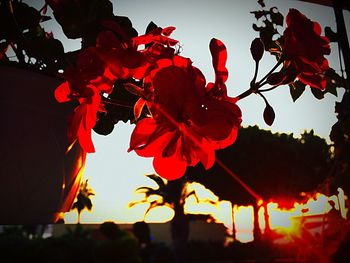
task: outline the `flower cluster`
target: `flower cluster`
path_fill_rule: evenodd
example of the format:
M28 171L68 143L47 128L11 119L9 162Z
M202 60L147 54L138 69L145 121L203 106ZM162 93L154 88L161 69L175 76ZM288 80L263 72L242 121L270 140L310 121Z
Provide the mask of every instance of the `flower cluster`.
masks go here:
M300 81L312 87L324 90L326 86L326 81L323 74L329 69L327 58L325 60L324 55L330 55L330 42L328 38L321 35L321 26L316 22L312 21L295 9L291 9L286 18L287 27L283 34L284 38L283 53L285 57L284 66L285 67L290 79L294 79L298 77Z
M130 150L135 150L138 155L146 157L154 157L153 164L157 173L168 179L177 179L184 174L187 166L194 166L200 161L206 169L210 168L215 160L214 151L229 146L235 141L241 121L241 112L234 100L227 96L225 83L228 73L225 65L227 56L225 46L219 40L213 39L210 44L213 60L213 64L216 75L215 83L206 83L205 79L200 70L193 66L190 59L177 55L170 58L158 60L155 66L145 79L145 83L153 93L153 99L147 103L153 117L141 119L137 124L131 137Z
M65 69L64 75L67 80L56 89L55 96L58 101L78 100L79 104L70 119L69 138L73 143L77 138L84 151L93 152L94 148L91 138L91 129L95 126L97 113L104 111L103 94L110 94L117 79L133 79L139 81L140 85L126 84L125 89L140 97L134 107L136 125L131 137L129 151L134 151L140 156L153 158L154 169L159 175L169 180L173 180L183 176L188 166L195 166L200 162L207 170L215 163L215 151L230 146L235 142L241 123L242 114L236 103L239 99L254 92L262 96L267 104L264 114L265 120L272 124L274 116L273 110L262 93L261 87L266 84L277 86L290 83L298 79L314 88L325 89L325 81L323 76L328 67L328 63L324 56L330 53L329 41L326 37L320 36L320 28L318 24L309 20L297 10L291 9L287 17L287 27L283 35L283 42L280 46L278 65L283 65L279 72L274 72L277 66L260 81L256 81L257 69L249 90L244 95L232 98L227 95L226 82L228 78L228 71L226 67L227 55L226 47L220 40L212 39L209 46L212 57L212 62L215 73L215 81L207 83L201 71L193 65L191 60L178 54L174 47L179 41L169 38L175 27L160 28L156 27L143 36L130 37L116 21L103 21L103 26L108 29L98 35L95 46L87 48L80 53L76 65ZM259 63L264 51L263 43L259 38L253 41L251 49L254 60Z
M97 113L99 111L104 111L103 103L101 101L102 94L108 94L112 92L114 83L118 79L123 79L132 78L141 79L146 76L149 69L153 63L154 57L165 57L167 52L157 53L151 48L141 50L137 49L139 45L153 43L152 47L158 45L167 45L162 48L167 51L170 46L176 45L177 41L173 40L168 37L175 28L156 29L146 35L130 38L117 23L110 21L105 21L104 25L111 30L100 33L97 38L95 47L90 47L80 52L76 65L65 69L64 76L66 80L56 89L55 94L57 101L64 102L74 99L79 101L79 105L75 110L70 119L68 138L72 144L77 138L81 146L87 152L95 152L91 137L91 129L95 126Z

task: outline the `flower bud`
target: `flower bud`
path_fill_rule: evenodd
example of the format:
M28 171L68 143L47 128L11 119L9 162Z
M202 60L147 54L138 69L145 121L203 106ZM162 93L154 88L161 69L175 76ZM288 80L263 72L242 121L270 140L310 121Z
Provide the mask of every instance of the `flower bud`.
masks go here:
M260 61L263 55L264 51L264 45L260 38L256 38L252 41L250 49L253 59L257 62Z
M263 117L266 124L270 126L273 124L275 117L275 113L272 107L268 104L267 103L263 113Z

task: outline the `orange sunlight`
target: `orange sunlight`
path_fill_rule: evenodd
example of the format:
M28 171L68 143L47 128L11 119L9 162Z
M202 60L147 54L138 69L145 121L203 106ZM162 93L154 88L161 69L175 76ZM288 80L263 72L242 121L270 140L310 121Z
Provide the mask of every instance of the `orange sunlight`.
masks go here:
M190 214L198 214L211 215L213 219L216 223L221 223L227 228L227 232L230 236L232 233L233 222L232 213L232 206L231 202L227 201L219 201L219 199L213 192L206 188L202 185L198 183L192 183L187 185L187 192L195 191L198 201L194 195L189 196L186 200L185 205L185 213Z
M267 210L267 214L269 219L268 224L272 232L278 234L273 237L277 243L288 243L302 237L307 230L309 234L315 234L319 235L328 228L335 228L334 222L339 222L332 218L331 214L337 214L339 218L345 221L348 210L346 206L347 197L342 189L338 187L338 194L330 196L318 193L312 196L301 193L305 198L305 202L294 202L294 206L288 209L281 208L279 201L272 201L266 204ZM213 192L198 183L191 183L186 186L187 193L194 191L196 195L190 195L185 201L184 208L186 214L210 215L214 222L222 224L226 227L228 236L232 236L234 229L237 241L244 243L253 241L254 215L253 205L239 206L228 201L219 199ZM117 209L111 209L108 217L94 216L94 208L103 205L98 198L98 194L92 197L92 201L94 205L93 212L83 211L81 215L81 223L100 223L104 221L114 221L117 223L132 223L144 220L149 223L164 223L169 221L174 217L174 212L170 207L166 206L158 207L153 209L144 217L145 213L149 206L149 202L158 197L150 197L147 202L142 202L130 208L128 207L128 203L141 201L144 195L142 194L133 193L127 201L124 207ZM265 221L264 208L261 201L258 213L259 226L262 234L266 234L267 221ZM72 211L64 214L65 223L77 223L77 211ZM123 213L125 220L118 220ZM116 202L111 205L117 206Z

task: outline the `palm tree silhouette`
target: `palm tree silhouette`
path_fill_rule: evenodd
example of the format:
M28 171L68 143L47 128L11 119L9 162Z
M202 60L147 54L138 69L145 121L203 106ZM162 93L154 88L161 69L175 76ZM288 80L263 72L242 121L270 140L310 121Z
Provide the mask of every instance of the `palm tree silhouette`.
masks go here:
M80 224L80 220L81 212L85 209L91 211L93 205L90 197L95 195L95 194L88 184L88 179L87 179L81 183L79 192L78 193L76 200L73 205L72 208L72 210L76 209L78 214L78 222L76 223Z
M174 210L174 216L171 222L171 235L175 252L175 258L176 262L184 262L186 253L186 245L188 241L189 233L189 217L185 214L184 207L185 201L189 196L194 195L198 202L199 201L194 190L187 192L187 179L183 177L177 180L165 182L158 176L154 174L147 175L147 177L151 179L157 184L158 188L146 187L138 187L135 192L144 193L144 197L142 200L130 203L129 207L142 203L148 203L150 204L144 215L145 217L154 207L167 206ZM148 200L150 196L155 197L160 197L150 201Z

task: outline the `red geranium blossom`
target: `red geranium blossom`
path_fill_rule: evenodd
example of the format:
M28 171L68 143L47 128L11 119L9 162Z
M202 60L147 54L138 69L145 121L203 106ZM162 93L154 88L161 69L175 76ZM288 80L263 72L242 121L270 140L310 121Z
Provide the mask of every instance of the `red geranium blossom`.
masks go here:
M65 102L74 99L78 100L80 104L75 110L69 121L68 137L71 144L78 138L81 147L87 152L95 152L91 137L91 129L96 125L97 112L104 110L101 100L101 93L111 93L116 80L120 78L124 79L129 78L143 78L154 60L154 51L142 50L137 49L139 44L147 44L154 42L153 46L168 45L162 49L167 49L169 45L174 45L178 42L167 37L175 28L169 27L164 29L158 28L146 35L132 38L129 37L118 24L112 21L105 21L104 25L115 32L109 31L102 32L98 37L96 47L91 47L84 50L80 53L75 67L69 67L65 69L64 75L67 81L61 84L55 91L55 96L58 102ZM157 57L161 57L161 52ZM119 39L115 34L119 35Z
M91 138L91 129L95 126L97 111L98 111L104 108L100 104L100 92L111 93L113 83L115 82L115 78L105 68L103 63L97 56L94 48L88 48L80 53L75 67L70 67L66 68L64 75L67 80L55 89L55 97L58 102L65 102L74 99L78 100L80 104L77 107L69 120L68 131L68 139L71 144L77 139L78 139L81 146L86 152L94 152L95 150Z
M168 27L163 29L159 27L145 35L135 37L131 38L123 32L122 28L116 23L112 21L104 21L103 25L111 30L100 33L96 41L97 53L104 62L106 66L115 77L124 79L132 77L138 79L142 79L147 74L147 70L154 61L151 59L156 51L152 46L160 46L164 49L167 47L173 46L179 42L168 37L175 28L173 27ZM139 45L145 44L149 44L152 43L151 47L140 50L138 49ZM161 58L162 53L159 53L156 59Z
M325 89L326 83L323 75L328 68L329 68L327 59L323 56L330 54L330 42L328 38L320 35L321 33L321 28L319 24L310 20L296 9L290 9L286 19L287 27L284 33L284 40L283 53L286 59L284 63L284 67L287 71L289 75L294 75L293 78L298 77L303 83L322 90Z
M194 166L200 161L206 169L210 168L215 160L215 150L226 147L235 141L241 121L241 112L237 105L227 96L225 83L228 74L225 65L227 56L225 46L218 40L213 39L211 43L211 49L216 77L216 81L205 86L205 79L200 70L194 67L189 59L177 55L170 59L162 59L157 62L157 67L153 69L145 80L145 84L154 92L152 101L148 101L147 104L154 118L145 118L137 122L131 138L129 151L134 150L139 155L145 157L154 157L153 164L156 172L161 176L169 180L177 179L184 175L187 166Z

